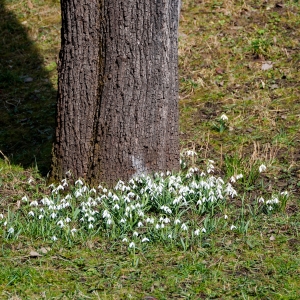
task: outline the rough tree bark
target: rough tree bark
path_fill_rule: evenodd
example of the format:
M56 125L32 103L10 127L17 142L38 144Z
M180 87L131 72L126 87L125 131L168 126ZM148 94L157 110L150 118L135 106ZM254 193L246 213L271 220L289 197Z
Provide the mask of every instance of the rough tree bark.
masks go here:
M69 169L77 177L82 177L92 184L103 182L111 186L120 179L127 180L138 175L158 171L179 170L178 103L177 37L179 0L62 0L62 46L60 54L56 138L53 151L53 159L51 177L60 180Z

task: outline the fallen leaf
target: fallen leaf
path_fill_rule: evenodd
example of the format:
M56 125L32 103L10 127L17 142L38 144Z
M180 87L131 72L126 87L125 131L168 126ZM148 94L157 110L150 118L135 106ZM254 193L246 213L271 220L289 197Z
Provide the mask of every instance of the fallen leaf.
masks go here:
M264 71L268 70L273 68L273 66L272 62L265 62L264 64L263 62L261 69Z
M42 255L35 251L30 251L29 255L31 256L29 257L35 258L43 256Z
M29 9L33 9L33 5L31 1L29 0L27 1L27 5Z
M50 250L48 250L44 247L43 246L40 250L41 253L45 254Z

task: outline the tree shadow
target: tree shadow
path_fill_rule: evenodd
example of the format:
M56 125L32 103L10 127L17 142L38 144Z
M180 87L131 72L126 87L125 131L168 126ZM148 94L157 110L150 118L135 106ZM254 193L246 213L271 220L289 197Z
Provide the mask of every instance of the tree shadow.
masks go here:
M21 165L24 167L37 166L41 174L45 175L49 170L51 158L51 151L54 133L55 121L56 91L50 81L50 71L45 69L43 62L43 58L39 53L35 45L29 38L25 27L19 22L14 14L6 9L4 0L0 0L0 109L0 150L9 158L12 163Z

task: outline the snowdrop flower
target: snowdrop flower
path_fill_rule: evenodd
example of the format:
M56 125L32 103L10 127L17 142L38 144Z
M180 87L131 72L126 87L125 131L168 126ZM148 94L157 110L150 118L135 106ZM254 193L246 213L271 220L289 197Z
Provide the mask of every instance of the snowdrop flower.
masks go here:
M64 226L64 224L62 220L61 220L57 222L57 225L61 227L62 229Z
M103 191L103 193L107 193L107 189L105 188L101 191Z
M2 218L3 220L4 216L1 212L0 217L1 220Z
M79 178L75 183L75 185L79 184L77 185L83 185L83 183Z
M108 224L106 225L111 225L112 223L112 219L110 218L108 218L106 223Z
M72 228L71 231L71 233L74 237L74 235L77 231L77 229L76 228Z
M226 213L224 216L225 221L227 218L228 220L228 215Z
M104 210L103 214L103 218L110 218L110 212L109 214L108 210Z
M187 231L188 229L187 225L184 223L181 225L181 229L184 231Z
M92 188L90 191L90 193L95 193L96 195L96 191L95 188Z
M89 223L88 229L92 229L94 227L92 223Z
M42 215L39 215L38 219L41 219L45 216L41 214Z
M158 224L156 224L155 227L157 230L160 229L160 225Z
M126 223L126 219L122 218L120 221L120 223Z
M23 196L21 200L25 202L29 201L28 200L27 196Z
M52 236L51 240L55 242L56 240L57 242L57 237L56 236Z
M135 248L135 244L136 243L132 242L129 244L129 248Z
M28 179L28 183L30 184L35 181L34 180L34 179L32 177Z
M228 118L226 114L222 114L220 117L220 119L224 121L228 121Z
M134 231L136 232L133 232L133 236L136 237L139 235L138 232Z
M146 221L147 223L154 224L154 218L147 218Z
M235 183L236 181L236 177L235 176L231 176L230 181L231 183Z
M115 204L113 208L114 209L119 210L120 208L118 204Z
M35 212L31 211L27 214L30 216L34 217L34 213Z
M197 155L197 153L196 152L191 150L187 150L186 152L185 150L185 154L184 152L185 156L189 156L192 157Z
M260 197L258 200L259 203L264 203L265 201L263 197Z
M144 216L144 212L142 210L138 210L138 216L143 217Z
M123 238L122 241L123 242L128 242L128 239L127 238Z
M145 236L142 240L142 243L147 242L149 242L149 239L146 237Z
M67 223L71 222L71 220L68 216L65 220L66 224Z
M95 221L95 218L91 216L89 216L88 221L88 222L92 222Z
M14 228L12 227L10 227L8 231L9 234L13 234L14 232Z
M231 225L230 230L233 230L237 228L235 225Z
M198 236L200 232L200 230L198 229L194 231L194 235Z
M259 172L261 173L265 171L266 171L267 168L266 167L264 164L261 164L259 167Z
M172 235L171 232L168 236L169 239L172 239Z
M182 222L178 219L177 218L174 222L175 225L180 224Z
M75 197L77 198L81 196L82 196L82 195L81 191L77 190L75 192Z
M7 221L6 220L3 224L5 227L7 225Z
M160 209L169 214L173 213L172 212L172 211L169 207L164 205L165 206L161 206Z
M204 228L202 228L201 232L204 233L206 233L206 229Z
M140 220L137 225L138 227L139 228L143 226L143 224Z
M70 170L69 170L65 173L67 176L71 176L71 174L72 174Z
M67 179L63 179L61 182L63 183L63 187L68 186Z
M241 173L237 175L236 174L236 178L237 180L243 178L243 174Z
M30 206L38 206L38 202L36 201L32 201L30 204Z

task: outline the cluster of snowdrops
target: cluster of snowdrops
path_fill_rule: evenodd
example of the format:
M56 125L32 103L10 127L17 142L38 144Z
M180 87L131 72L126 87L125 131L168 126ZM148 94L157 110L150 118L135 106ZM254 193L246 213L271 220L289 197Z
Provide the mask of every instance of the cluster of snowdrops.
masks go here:
M59 239L69 241L76 241L83 237L100 235L118 243L129 249L137 249L145 247L149 243L160 242L186 248L197 243L219 227L226 227L230 230L239 230L239 226L236 216L231 216L227 209L227 203L237 196L237 192L233 185L244 176L240 174L233 176L226 182L220 177L214 175L215 166L213 161L207 159L205 171L194 167L187 168L185 161L197 154L189 150L182 154L182 166L185 170L179 174L163 173L150 176L143 175L132 179L127 183L119 181L113 189L109 190L100 185L96 188L89 188L79 178L73 186L69 186L68 180L64 179L59 185L50 185L51 194L38 200L31 200L25 195L22 199L21 208L15 212L9 211L0 214L0 233L7 239L15 239L24 234L45 239L54 243ZM270 211L277 208L281 197L287 197L287 193L279 196L272 196L268 201L261 198L257 199L258 205L264 206ZM260 165L260 172L264 171L264 165Z

